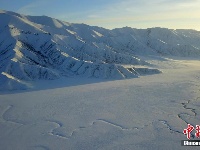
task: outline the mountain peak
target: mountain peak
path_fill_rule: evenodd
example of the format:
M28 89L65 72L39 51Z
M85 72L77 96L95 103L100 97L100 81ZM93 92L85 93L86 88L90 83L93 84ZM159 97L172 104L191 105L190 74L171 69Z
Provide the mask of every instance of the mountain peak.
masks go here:
M56 79L64 76L71 77L80 76L84 77L103 78L117 79L132 78L138 77L145 74L160 73L158 69L149 67L152 66L144 60L142 60L137 56L144 56L153 55L157 56L161 55L184 56L200 56L200 46L199 42L200 36L199 32L188 30L172 30L164 28L136 29L127 27L109 30L99 27L90 26L85 24L73 24L62 21L46 16L28 16L22 15L12 12L1 10L0 19L3 21L0 26L0 73L6 78L8 78L7 83L18 85L32 80L45 79Z

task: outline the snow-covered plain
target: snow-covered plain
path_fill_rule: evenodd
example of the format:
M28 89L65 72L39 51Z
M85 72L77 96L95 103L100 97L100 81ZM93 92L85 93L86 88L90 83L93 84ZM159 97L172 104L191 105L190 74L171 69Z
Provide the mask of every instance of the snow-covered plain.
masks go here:
M188 149L181 146L181 140L187 139L183 132L189 123L195 126L200 124L199 120L200 114L199 108L200 104L200 32L193 30L177 30L161 28L135 29L126 27L119 29L108 30L103 28L90 26L83 24L72 24L45 16L27 16L11 12L0 10L0 65L0 150L100 150L117 150L174 149ZM193 132L192 138L196 139Z
M193 125L199 124L200 104L199 92L200 88L200 84L199 80L200 76L200 61L196 60L172 60L174 59L158 60L149 58L149 62L156 65L164 73L131 79L121 80L92 79L72 78L62 78L57 80L47 81L43 80L36 83L32 90L21 90L10 92L1 92L0 99L0 144L2 150L8 150L17 149L21 150L32 149L36 150L42 149L63 150L67 149L74 150L93 150L97 149L102 150L117 150L166 149L187 149L181 146L181 140L185 140L187 136L182 133L187 126L187 122Z

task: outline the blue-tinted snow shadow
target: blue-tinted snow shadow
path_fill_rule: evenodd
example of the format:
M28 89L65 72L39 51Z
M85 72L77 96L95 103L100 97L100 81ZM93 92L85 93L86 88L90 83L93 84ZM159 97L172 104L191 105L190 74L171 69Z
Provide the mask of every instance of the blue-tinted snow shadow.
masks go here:
M46 90L55 89L68 87L75 86L85 85L105 82L109 82L119 80L127 80L125 79L108 79L94 78L80 77L74 76L76 77L62 77L58 79L52 80L40 80L29 82L30 88L26 89L12 90L2 90L0 91L0 95L14 94L21 93ZM129 79L131 78L126 78Z
M53 89L68 87L75 86L92 84L106 82L110 82L118 80L127 80L125 79L109 79L95 78L81 77L75 76L73 77L62 77L58 79L52 80L40 80L29 82L31 88L26 89L14 90L0 90L0 95L12 94L29 92L36 91L46 90ZM167 58L161 57L163 58L156 56L148 56L148 59L145 57L146 60L154 60L167 61ZM154 67L156 65L150 64L148 66ZM151 75L155 75L153 74L147 74L148 76ZM140 76L144 76L146 75L142 75ZM126 78L129 79L131 78ZM134 79L133 77L132 79Z

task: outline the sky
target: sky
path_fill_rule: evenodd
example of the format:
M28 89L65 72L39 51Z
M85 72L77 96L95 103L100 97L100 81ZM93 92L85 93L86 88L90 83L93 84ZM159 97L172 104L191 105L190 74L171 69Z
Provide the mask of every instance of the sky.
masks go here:
M0 0L0 9L12 11L23 14L28 15L39 16L44 15L48 16L72 23L84 23L90 25L103 27L109 29L124 27L126 26L136 28L164 27L174 29L194 29L200 31L200 0Z

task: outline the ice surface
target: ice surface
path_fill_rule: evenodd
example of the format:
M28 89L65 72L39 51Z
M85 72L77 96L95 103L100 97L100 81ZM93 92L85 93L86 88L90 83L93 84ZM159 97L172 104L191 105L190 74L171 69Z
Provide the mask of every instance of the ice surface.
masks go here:
M149 58L149 62L156 65L164 73L148 76L142 76L139 78L134 78L123 80L113 80L93 78L89 78L71 77L63 77L59 79L50 81L44 80L35 81L34 86L31 90L13 91L2 91L0 95L0 144L2 149L61 149L61 150L68 149L76 150L85 149L100 149L105 150L110 149L128 149L132 150L149 149L187 149L181 146L181 141L187 138L182 132L187 126L187 122L194 125L199 124L199 94L200 84L199 80L200 74L199 68L200 64L199 60L179 60L167 59L164 61Z
M45 16L28 16L6 11L0 11L0 20L4 20L0 25L0 150L37 150L41 149L48 150L67 150L118 150L173 149L188 149L181 146L181 140L187 139L183 132L189 123L195 126L199 124L200 88L200 63L199 59L200 53L200 32L192 30L174 30L162 28L139 29L127 28L108 30L103 28L90 26L83 24L72 24ZM191 138L195 138L193 133Z

